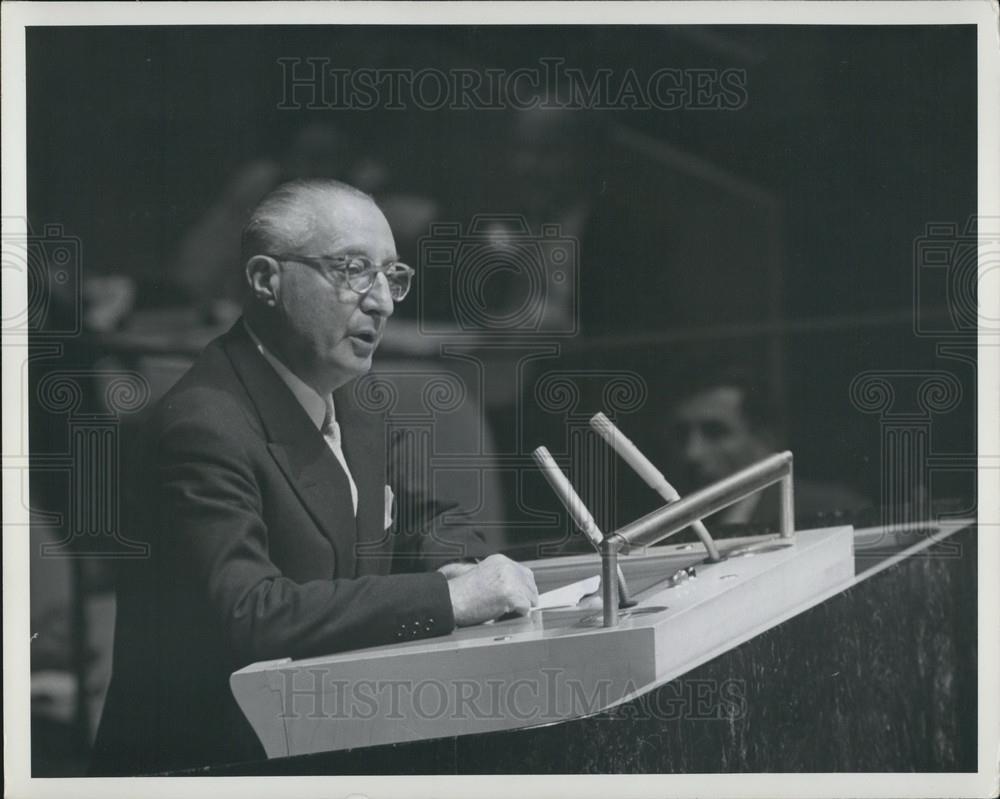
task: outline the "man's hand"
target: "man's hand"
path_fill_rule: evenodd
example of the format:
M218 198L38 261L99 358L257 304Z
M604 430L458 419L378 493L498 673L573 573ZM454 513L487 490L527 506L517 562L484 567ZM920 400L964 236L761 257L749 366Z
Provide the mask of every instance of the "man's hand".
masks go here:
M531 570L503 555L496 554L451 579L448 583L456 626L468 626L491 620L510 612L525 614L538 602L538 593Z
M453 561L442 566L437 570L444 575L446 579L451 580L477 567L477 561Z

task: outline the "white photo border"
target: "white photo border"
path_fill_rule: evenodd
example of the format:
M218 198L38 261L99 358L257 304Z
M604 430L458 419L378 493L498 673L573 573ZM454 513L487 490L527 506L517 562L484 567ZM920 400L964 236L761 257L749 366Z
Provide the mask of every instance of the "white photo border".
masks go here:
M32 778L30 773L28 537L3 535L4 763L7 796L15 797L218 796L375 797L506 797L512 794L586 797L663 795L756 797L911 796L961 797L997 795L1000 660L998 654L1000 599L997 577L1000 558L1000 367L1000 342L980 334L978 354L979 538L978 688L979 708L979 772L972 774L773 774L532 776L262 777L72 779ZM390 3L204 3L2 3L3 220L26 218L25 29L31 26L379 24L406 25L475 24L710 24L883 25L972 24L978 29L978 216L1000 218L1000 92L1000 56L997 3L984 0L945 2L795 2L774 2ZM8 479L10 458L16 458L25 436L27 397L23 365L27 355L27 342L3 341L4 526L26 527L26 514L19 499L26 487ZM10 309L25 307L26 287L23 273L3 271L4 319ZM979 293L981 318L1000 319L1000 294Z

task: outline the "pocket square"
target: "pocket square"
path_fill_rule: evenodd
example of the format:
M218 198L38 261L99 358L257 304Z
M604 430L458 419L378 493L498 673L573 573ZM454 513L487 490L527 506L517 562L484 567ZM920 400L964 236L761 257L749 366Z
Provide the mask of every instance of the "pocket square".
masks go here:
M393 520L393 514L394 494L390 485L386 484L384 494L384 529L388 529L392 526Z

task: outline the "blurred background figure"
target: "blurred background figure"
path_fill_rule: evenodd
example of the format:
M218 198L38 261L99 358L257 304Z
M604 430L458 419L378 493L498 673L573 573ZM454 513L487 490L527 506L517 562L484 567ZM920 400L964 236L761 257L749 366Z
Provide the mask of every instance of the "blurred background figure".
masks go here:
M564 235L581 238L593 209L594 193L599 190L602 159L603 121L597 112L541 106L518 112L513 119L508 152L511 180L516 188L517 202L527 217L537 223L559 223Z
M681 388L672 409L669 427L669 445L678 468L675 474L681 494L704 487L785 448L784 419L779 404L755 382L748 372L737 367L726 366L695 371L693 380ZM795 474L795 511L797 519L811 519L823 513L858 511L869 503L848 487L837 483L812 481ZM779 520L780 488L774 485L726 508L712 518L716 523L774 525Z
M81 773L87 762L87 748L95 730L109 676L114 607L109 591L111 585L109 561L85 556L90 540L70 534L81 515L79 495L73 493L72 473L58 462L75 463L72 450L67 451L66 409L52 391L43 389L46 379L55 379L69 390L78 392L73 413L90 418L108 418L100 370L104 355L99 336L116 328L131 310L135 286L128 276L78 274L79 262L50 258L45 239L36 234L28 237L27 261L39 267L28 271L29 290L33 296L46 298L29 321L32 337L29 347L28 392L32 403L27 432L31 447L29 561L32 743L36 768L54 776Z
M602 147L605 135L603 120L596 112L555 107L556 96L543 95L538 107L516 112L512 117L504 157L507 162L507 181L503 184L500 200L503 209L521 214L531 234L537 237L569 239L577 243L575 268L579 266L580 253L579 246L591 224L604 161ZM546 273L542 293L544 310L537 329L557 331L579 330L579 275L573 274L569 280L554 274L560 265L545 262ZM509 302L518 302L517 286L508 286ZM505 231L500 227L496 231L498 245L502 242Z
M238 268L240 235L252 208L271 190L284 181L301 177L325 177L345 179L351 157L347 136L333 124L313 121L295 131L284 153L275 159L267 158L256 159L238 167L212 206L182 237L167 270L187 297L196 305L207 321L223 321L235 319L239 312L238 300L242 285ZM366 175L370 182L379 182L384 178L377 164L369 164Z

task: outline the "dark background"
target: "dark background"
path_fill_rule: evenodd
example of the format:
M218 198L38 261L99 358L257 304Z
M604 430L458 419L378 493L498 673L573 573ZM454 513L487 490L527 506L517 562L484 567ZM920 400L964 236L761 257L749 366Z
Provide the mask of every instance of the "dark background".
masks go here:
M964 219L975 210L975 40L973 27L750 27L728 28L565 27L556 29L520 27L388 28L47 28L28 31L29 211L34 218L60 221L86 242L88 270L158 270L184 230L204 212L224 181L246 160L277 154L305 116L346 124L368 147L407 171L406 182L438 191L475 193L500 176L487 154L498 141L502 114L470 111L294 112L277 110L283 89L278 57L328 56L336 66L520 67L536 65L540 56L564 57L568 66L649 73L663 66L747 69L748 104L737 112L657 111L616 112L622 121L748 179L782 197L786 221L788 274L787 311L796 317L850 310L909 309L910 243L928 221Z
M957 322L947 280L914 292L920 263L914 248L931 223L964 227L976 210L976 40L973 26L509 27L378 27L278 27L36 28L27 30L28 214L35 233L55 224L78 242L80 286L97 276L126 276L135 288L134 301L112 329L75 329L73 297L54 295L34 342L59 344L62 354L32 361L33 388L50 369L134 367L145 356L189 358L220 319L214 303L228 288L183 277L175 267L184 238L252 164L286 164L298 133L311 124L336 131L345 180L362 161L380 165L373 194L432 197L436 219L467 223L477 213L525 213L533 224L550 220L529 207L546 174L522 175L513 170L518 115L511 111L279 110L284 86L278 58L324 56L336 67L538 68L540 57L559 57L589 75L599 69L647 75L660 68L745 70L747 103L737 110L651 110L582 112L542 155L572 154L566 181L587 199L588 219L580 234L579 332L555 339L561 355L543 366L581 373L615 369L639 374L649 390L643 407L620 414L619 423L658 462L671 463L664 418L675 388L694 370L732 360L751 366L780 416L800 475L838 481L879 505L883 497L882 418L856 409L849 396L850 381L866 370L943 370L960 381L962 401L932 419L932 453L975 458L975 353L956 359L940 349L948 341L974 342L974 330ZM526 409L520 456L541 442L558 449L561 432L528 395L487 397L487 411L501 451L513 428L513 405ZM85 758L87 713L77 706L77 738L35 740L36 773L72 773ZM41 407L32 395L32 458L66 451L66 415ZM624 475L617 507L599 509L599 519L625 521L656 506L655 498ZM101 574L77 570L33 580L43 593L104 591ZM66 511L66 478L32 475L33 511ZM974 505L975 468L936 477L928 492ZM410 300L397 315L416 323L450 316L447 295L428 292L426 307ZM69 623L73 667L81 680L107 679L88 664L79 610ZM68 663L58 640L33 644L33 667ZM917 335L915 305L941 329L966 335ZM421 268L415 238L397 235L401 259ZM535 486L532 507L560 511L545 487ZM581 412L601 408L599 389L584 391ZM93 385L86 407L101 412L99 390ZM507 516L518 514L507 480Z
M588 74L600 68L646 75L661 67L745 69L747 104L739 110L616 111L588 115L583 126L619 126L648 135L682 157L722 170L773 201L774 252L762 253L760 237L739 241L756 220L729 225L724 215L689 214L682 220L688 241L732 241L711 274L637 237L636 232L663 227L668 210L688 201L657 182L615 188L624 174L621 155L599 155L586 163L586 179L605 184L611 243L583 250L583 334L564 348L608 348L608 336L639 338L643 346L623 344L607 356L656 382L672 364L744 352L748 341L785 406L791 442L805 470L825 477L846 476L860 489L878 490L877 452L866 451L877 435L877 417L858 415L846 394L852 376L866 369L936 368L935 341L913 335L914 241L935 221L963 225L976 209L975 29L961 26L879 27L440 27L241 27L34 29L28 32L28 204L33 226L56 222L81 240L83 274L126 273L140 280L138 307L188 302L168 271L182 234L207 212L224 186L249 161L282 158L297 130L311 122L331 123L350 138L351 157L368 154L386 165L392 189L430 193L450 219L466 221L475 213L517 210L518 187L510 179L506 140L513 114L499 111L279 111L283 87L278 57L327 56L336 67L537 67L540 57L559 57ZM972 405L935 420L935 433L951 439L940 450L973 452ZM762 292L770 269L777 268L781 292L772 308ZM948 360L972 400L974 368ZM950 299L940 290L921 304L944 314ZM629 228L614 238L623 207L629 213ZM586 274L605 276L588 295ZM587 306L604 310L588 329ZM769 337L753 323L772 323ZM619 291L606 296L608 275ZM687 290L671 305L678 282ZM741 199L751 214L759 201Z

